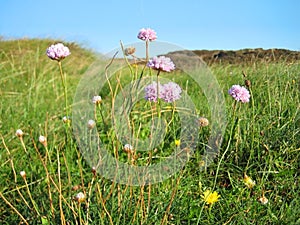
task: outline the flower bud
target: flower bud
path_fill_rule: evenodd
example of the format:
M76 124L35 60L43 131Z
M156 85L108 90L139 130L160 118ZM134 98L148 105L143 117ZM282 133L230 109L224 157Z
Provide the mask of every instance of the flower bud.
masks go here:
M261 204L265 204L264 205L268 203L268 199L263 195L262 197L258 198L258 200Z
M78 192L80 193L76 194L75 199L78 203L81 203L85 201L85 197L86 197L84 193L82 192Z
M15 134L16 134L17 137L22 138L24 134L22 130L21 129L17 129Z
M20 173L21 177L25 179L26 177L26 172L25 171L21 171Z
M248 188L252 189L255 185L255 181L250 178L252 177L250 177L245 174L244 173L244 178L243 179L244 183Z
M39 142L44 145L45 148L47 145L47 140L45 136L40 135L39 138Z
M69 123L71 121L69 117L65 116L62 118L63 123Z
M89 129L93 129L95 127L96 123L94 120L89 120L87 125Z
M123 150L128 153L134 152L133 151L133 146L132 146L129 144L125 144Z
M101 103L102 101L102 100L101 96L94 96L92 99L93 104L97 105Z

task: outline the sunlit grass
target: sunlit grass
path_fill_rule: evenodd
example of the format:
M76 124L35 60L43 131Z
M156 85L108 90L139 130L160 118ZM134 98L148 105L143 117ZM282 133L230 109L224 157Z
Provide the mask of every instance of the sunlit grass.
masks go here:
M90 167L82 156L62 119L65 115L64 106L64 97L57 64L46 57L45 50L53 42L49 40L23 40L19 41L0 42L0 82L0 107L1 111L0 128L1 147L0 156L1 169L0 192L0 218L1 224L87 224L286 224L300 224L299 172L300 130L300 91L299 63L289 64L282 62L250 66L238 65L212 65L211 70L218 80L225 96L228 123L219 155L206 170L202 170L202 155L209 136L210 127L203 127L199 135L199 144L195 153L181 171L160 183L138 187L120 184L103 178ZM72 54L61 63L67 76L69 102L71 102L79 80L93 60L93 55L74 44L69 45ZM185 74L177 71L174 73L161 75L179 84L192 98L200 115L212 120L207 101L200 88ZM112 95L107 85L101 91L103 115L97 110L98 127L100 135L111 148L112 153L122 148L115 138L113 130L105 129L101 122L109 118ZM246 104L236 104L226 91L234 84L244 85L243 72L251 82L251 101ZM138 126L140 120L147 121L153 113L150 105L139 104L132 110L133 125ZM119 159L124 162L146 165L153 155L142 153L135 161L126 153L119 150ZM125 68L110 79L112 86L119 89L131 81ZM171 153L175 146L175 137L169 135L158 150L166 149L165 156ZM213 204L206 204L202 197L208 190L215 191L219 196ZM149 136L149 130L136 130L137 134L142 138ZM163 104L162 108L172 119L172 107ZM40 135L47 137L47 146L39 142ZM22 141L15 134L17 129L23 129ZM245 180L245 175L254 182L251 189ZM27 177L21 176L20 171L25 171ZM263 197L269 201L262 201ZM157 158L153 157L154 163Z

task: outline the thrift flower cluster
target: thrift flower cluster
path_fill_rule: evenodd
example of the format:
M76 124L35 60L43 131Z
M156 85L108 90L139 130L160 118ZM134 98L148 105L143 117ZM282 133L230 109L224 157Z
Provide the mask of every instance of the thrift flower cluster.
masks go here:
M159 82L158 86L156 82L154 82L145 87L145 99L152 102L156 102L158 99L159 98L163 100L168 103L170 103L180 99L181 97L181 93L182 91L179 85L173 82L169 82L163 85L162 86ZM157 92L157 86L159 90Z
M63 59L69 55L71 54L68 47L64 46L62 43L58 43L54 45L52 45L47 49L46 53L47 55L50 59L59 61Z
M157 39L156 32L153 30L149 28L146 29L144 28L140 30L137 36L140 39L144 41L153 41Z
M171 60L170 58L164 56L160 56L158 57L156 56L154 57L148 61L147 66L153 69L161 71L170 72L175 69L175 65L174 64Z
M241 101L243 103L249 102L250 98L250 94L248 90L244 87L239 85L234 85L229 89L228 93L237 101Z

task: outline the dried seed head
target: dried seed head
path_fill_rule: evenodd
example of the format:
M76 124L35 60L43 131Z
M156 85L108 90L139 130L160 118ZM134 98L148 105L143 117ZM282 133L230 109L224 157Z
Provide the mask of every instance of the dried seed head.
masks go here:
M245 86L249 88L250 86L251 88L251 81L249 80L245 80Z
M198 120L199 125L200 127L204 127L209 125L209 123L208 119L204 117L200 117Z
M127 47L129 48L125 48L125 54L126 56L134 54L136 50L134 47Z

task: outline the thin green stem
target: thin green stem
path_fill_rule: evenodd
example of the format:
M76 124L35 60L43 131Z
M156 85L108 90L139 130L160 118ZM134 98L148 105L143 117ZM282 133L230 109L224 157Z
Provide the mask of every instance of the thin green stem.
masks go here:
M205 201L202 205L200 212L198 216L197 222L196 225L198 225L200 221L201 217L205 204Z
M219 161L218 164L217 168L214 182L213 189L214 191L216 184L218 175L220 168L220 166L222 162L230 147L231 141L232 141L233 133L235 122L236 108L236 104L237 102L235 101L233 106L232 121L230 132L230 134L228 142L226 148Z
M67 87L66 76L63 72L62 65L61 61L58 61L58 63L60 71L61 80L64 91L65 108L65 112L67 117L69 116L68 109L67 93Z
M251 121L252 119L251 124L252 129L251 132L251 140L250 155L248 161L247 160L246 170L248 169L250 161L253 156L254 152L254 137L255 129L254 125L255 119L255 107L252 91L250 87L249 90L251 98L252 113L251 117L252 115Z

